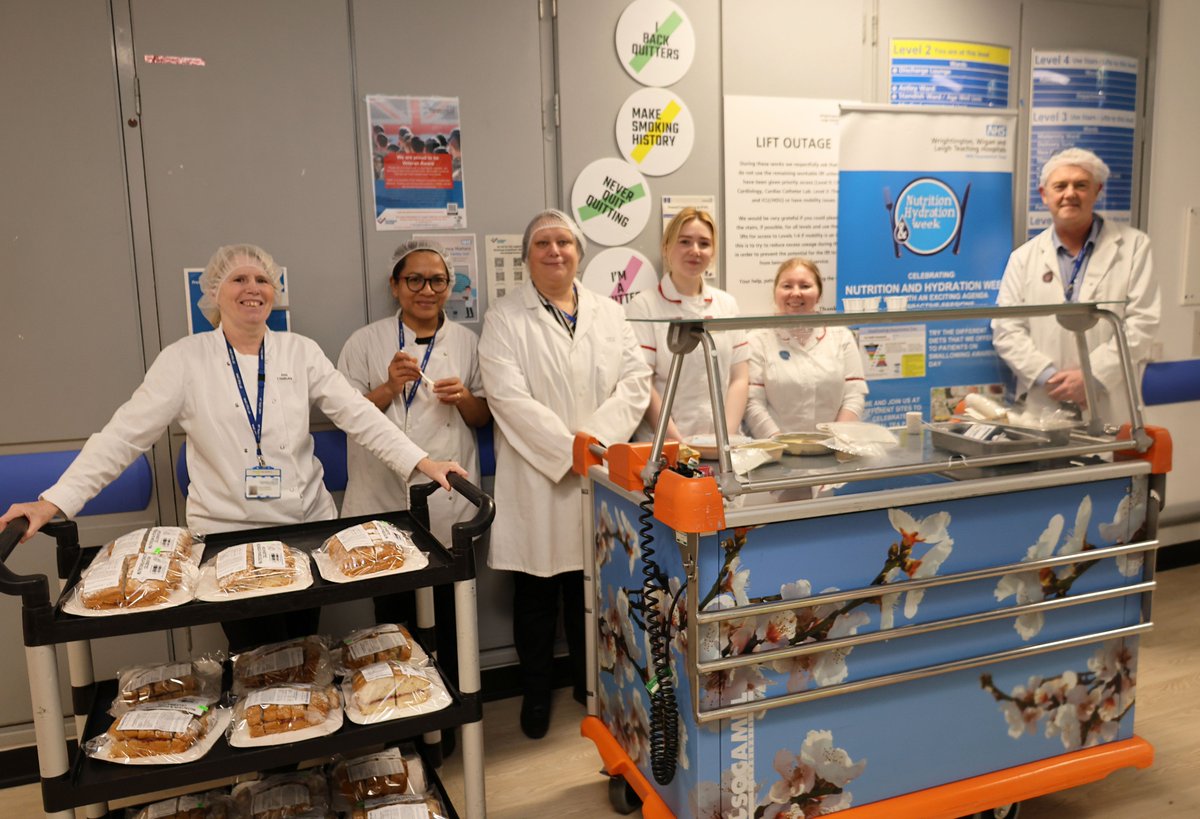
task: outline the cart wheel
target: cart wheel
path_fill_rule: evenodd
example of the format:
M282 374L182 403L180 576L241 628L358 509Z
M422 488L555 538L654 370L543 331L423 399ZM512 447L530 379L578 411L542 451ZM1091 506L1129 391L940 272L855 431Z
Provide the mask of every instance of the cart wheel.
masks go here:
M971 815L964 819L1017 819L1020 815L1020 803L1013 803L1001 806L985 811Z
M610 802L617 813L624 815L632 814L642 806L642 800L622 776L610 776L608 784L608 791Z

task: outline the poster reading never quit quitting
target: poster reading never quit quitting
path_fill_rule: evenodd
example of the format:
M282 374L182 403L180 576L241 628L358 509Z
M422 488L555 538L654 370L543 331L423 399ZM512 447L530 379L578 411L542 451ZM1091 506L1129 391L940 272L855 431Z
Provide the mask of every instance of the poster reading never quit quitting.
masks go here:
M902 425L906 411L919 411L926 420L943 419L961 396L973 390L995 391L1002 379L1000 365L992 348L989 321L920 323L919 310L993 305L1012 242L1012 176L1015 159L1015 118L1014 114L939 112L917 109L859 109L843 107L839 122L838 307L872 312L886 308L913 311L913 324L865 325L857 330L870 389L865 420L887 426Z

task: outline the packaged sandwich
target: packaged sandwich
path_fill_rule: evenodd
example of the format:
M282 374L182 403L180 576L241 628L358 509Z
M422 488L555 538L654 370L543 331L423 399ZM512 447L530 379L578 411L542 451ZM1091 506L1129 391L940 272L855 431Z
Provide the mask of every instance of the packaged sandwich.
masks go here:
M329 812L330 801L326 779L318 770L310 769L303 771L269 776L261 780L240 783L233 788L233 797L243 816L252 819L296 819L300 817L333 815Z
M125 815L129 819L236 819L240 816L230 795L221 791L210 791L203 793L186 795L163 800L147 805L127 809Z
M367 666L357 670L343 681L343 692L346 702L346 713L352 721L361 724L380 722L439 710L451 704L452 700L437 671L430 665L420 666L395 660Z
M229 710L186 698L160 703L153 703L134 707L115 719L106 732L86 744L87 753L94 758L128 764L178 764L194 761L204 756L229 723Z
M200 536L187 529L179 527L152 527L139 529L121 536L100 548L95 560L106 560L131 554L147 553L169 555L198 566L202 556L204 545Z
M229 739L230 746L239 747L290 743L330 734L339 729L342 723L341 701L337 688L331 685L283 684L253 691L236 703Z
M214 704L220 699L222 670L220 662L216 659L207 657L192 661L133 666L118 671L118 693L109 710L114 716L118 716L131 708L142 704L189 698L208 704Z
M85 616L110 615L131 611L176 606L194 598L198 571L192 564L172 555L142 552L115 557L105 560L95 559L83 573L72 594L63 607L67 613Z
M278 541L262 541L235 545L222 550L202 567L197 595L199 599L215 602L280 593L305 588L313 584L307 554Z
M349 527L328 538L313 556L323 577L332 582L345 582L417 569L428 565L428 558L416 548L410 534L385 521L375 520Z
M391 624L379 624L347 634L337 646L335 658L338 673L344 676L368 665L389 660L407 661L416 664L427 662L427 656L403 625Z
M319 685L327 685L334 679L329 650L324 640L317 636L309 636L263 646L237 654L232 659L233 690L236 695L241 696L247 691L284 683L311 683Z
M344 811L350 810L352 806L370 798L391 795L414 793L410 788L406 762L398 748L388 748L383 751L353 758L341 758L335 761L330 775L333 787L334 806Z

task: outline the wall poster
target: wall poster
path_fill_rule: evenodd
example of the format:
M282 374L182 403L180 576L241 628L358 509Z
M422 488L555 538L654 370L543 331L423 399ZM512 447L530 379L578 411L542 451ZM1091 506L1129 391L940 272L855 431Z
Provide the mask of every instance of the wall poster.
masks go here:
M842 108L840 132L838 301L843 308L854 299L854 309L872 312L887 307L913 310L986 306L993 303L1012 244L1012 176L1015 160L1015 114L1010 113L924 111L918 108L860 106ZM922 323L915 311L913 325L863 326L859 339L870 388L865 420L889 426L902 425L907 411L917 411L937 421L962 393L1000 384L1001 376L988 321Z
M936 105L978 108L1008 108L1011 59L1011 49L1003 46L953 41L917 39L892 39L890 46L890 84L889 99L892 104L921 105Z
M464 229L467 225L463 177L462 138L458 97L374 96L366 97L368 108L376 230Z
M1041 167L1052 155L1068 147L1079 147L1094 151L1110 167L1111 175L1095 205L1106 217L1125 224L1131 224L1137 107L1138 59L1097 52L1035 50L1032 55L1029 168L1030 178L1027 229L1030 238L1051 225L1050 214L1041 200L1038 183Z

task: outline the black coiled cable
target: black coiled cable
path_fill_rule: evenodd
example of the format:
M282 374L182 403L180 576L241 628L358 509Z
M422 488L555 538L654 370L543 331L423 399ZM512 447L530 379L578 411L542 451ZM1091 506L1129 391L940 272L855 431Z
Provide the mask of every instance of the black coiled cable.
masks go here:
M653 676L647 686L650 698L650 746L651 768L655 781L662 786L672 782L676 769L678 750L678 713L670 667L669 646L669 615L666 611L660 612L655 604L656 599L666 601L669 591L666 578L653 559L653 484L645 486L645 500L640 503L639 531L644 577L641 598L638 607L643 616L644 627L648 637L650 660Z

